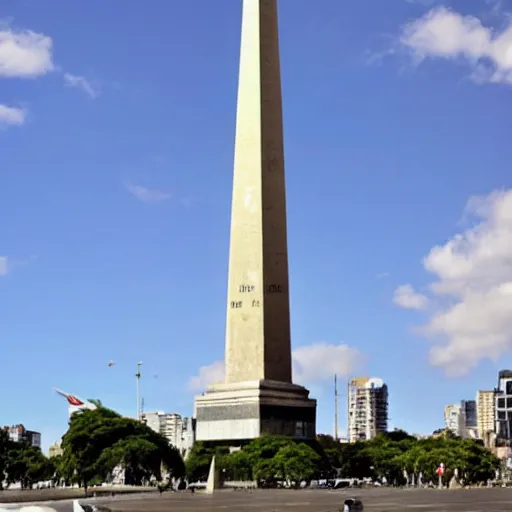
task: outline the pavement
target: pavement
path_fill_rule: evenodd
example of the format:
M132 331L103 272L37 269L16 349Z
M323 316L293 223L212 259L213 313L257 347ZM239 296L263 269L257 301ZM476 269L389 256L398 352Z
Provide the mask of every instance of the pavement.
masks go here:
M162 512L171 510L176 512L209 511L241 512L337 512L342 509L344 500L349 497L357 497L362 500L365 511L384 512L392 511L397 512L475 512L512 511L512 489L471 489L453 490L421 489L394 489L386 488L349 491L311 490L286 490L220 491L212 495L198 493L165 493L161 496L153 495L127 499L122 498L107 502L103 500L98 500L113 512Z
M80 503L86 503L104 507L112 512L198 512L205 511L244 512L337 512L343 508L343 501L349 497L357 497L361 499L367 512L479 512L512 511L512 489L468 489L456 490L392 489L386 488L348 491L314 490L271 490L235 491L231 490L219 491L212 495L197 492L193 494L187 492L125 496L80 500ZM73 512L72 499L53 502L46 502L39 504L57 512ZM19 511L25 504L9 504L9 511Z

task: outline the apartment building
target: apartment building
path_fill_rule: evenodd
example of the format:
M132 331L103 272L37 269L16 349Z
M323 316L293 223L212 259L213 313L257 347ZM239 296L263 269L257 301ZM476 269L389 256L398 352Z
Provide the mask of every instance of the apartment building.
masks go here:
M453 404L445 406L444 411L445 426L447 430L451 431L455 435L462 437L466 437L466 425L465 408L463 404Z
M512 438L512 370L500 370L498 377L498 385L495 391L495 414L494 418L495 422L495 431L498 437L502 440L510 441Z
M3 426L4 430L8 433L9 437L12 441L17 442L26 441L33 446L41 448L41 433L34 431L28 430L21 424L12 426Z
M157 412L146 412L142 414L142 420L146 423L148 427L164 436L170 443L178 449L183 456L186 456L194 444L195 438L195 429L194 420L175 413L166 413L159 411Z
M348 434L350 443L360 440L368 440L374 438L378 433L387 431L388 427L388 390L387 386L382 379L378 378L361 377L350 379L348 387Z
M477 419L477 425L478 437L485 441L489 434L495 431L495 390L479 390L476 395Z

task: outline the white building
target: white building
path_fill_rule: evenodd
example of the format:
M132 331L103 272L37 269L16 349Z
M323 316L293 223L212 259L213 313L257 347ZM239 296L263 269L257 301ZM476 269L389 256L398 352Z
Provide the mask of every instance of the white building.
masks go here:
M460 437L466 437L466 425L465 410L462 404L454 404L445 406L444 411L445 424L446 428L456 435Z
M188 454L194 443L195 439L195 431L193 419L185 417L175 413L166 413L159 411L157 412L147 412L142 414L142 420L153 430L164 436L171 444L177 448L184 457Z
M368 440L374 438L378 433L387 431L388 427L388 388L381 378L374 378L362 377L349 380L348 393L348 402L349 428L348 434L350 443L360 440Z

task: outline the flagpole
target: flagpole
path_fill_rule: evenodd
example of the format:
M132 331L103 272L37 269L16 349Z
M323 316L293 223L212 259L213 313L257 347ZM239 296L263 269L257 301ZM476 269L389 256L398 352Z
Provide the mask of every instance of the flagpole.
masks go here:
M140 361L137 364L136 382L137 382L137 418L140 422L141 420L141 391L140 387L141 371L140 371L142 363L144 362Z
M335 441L338 441L339 436L338 431L338 397L337 380L337 376L338 375L334 374L334 398L335 402L334 407L335 405L334 414L334 430L335 428L334 437Z

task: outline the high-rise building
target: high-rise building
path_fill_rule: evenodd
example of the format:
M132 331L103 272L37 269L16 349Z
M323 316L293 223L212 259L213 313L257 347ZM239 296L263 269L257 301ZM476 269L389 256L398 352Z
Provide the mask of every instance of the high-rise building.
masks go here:
M374 438L378 433L387 431L388 427L388 388L381 378L374 378L362 377L350 379L348 387L348 434L350 443L360 440L368 440Z
M183 456L186 456L194 444L195 436L193 419L189 418L173 413L165 413L160 411L158 412L148 412L142 413L142 420L148 427L164 436L169 442L169 443L177 448Z
M495 431L499 439L510 441L512 437L512 370L500 370L498 377L498 385L495 391Z
M454 404L445 406L444 411L444 416L446 429L450 431L454 434L460 437L466 437L466 423L464 403L460 404Z
M486 440L490 433L494 433L495 429L495 390L479 390L476 395L477 417L477 425L478 435L480 439Z
M41 435L39 432L28 430L21 424L13 426L5 426L4 429L8 434L10 439L15 442L27 441L31 445L35 447L41 447Z
M465 418L465 424L466 428L477 429L477 411L476 400L463 400L460 405L464 408Z
M300 439L314 439L316 434L316 400L309 398L309 390L292 383L289 283L282 102L277 0L243 0L243 6L232 198L225 353L225 382L209 386L205 394L195 398L195 416L197 420L197 440L230 442L234 446L263 435L282 435Z
M464 436L470 438L474 439L478 438L477 411L477 405L475 400L461 400L461 406L464 411L464 417L465 421L464 428Z

